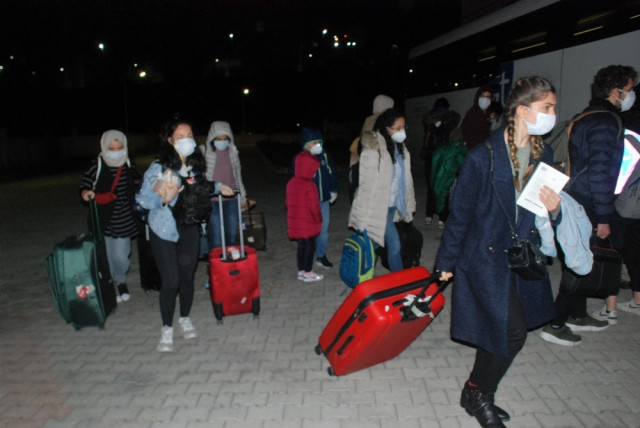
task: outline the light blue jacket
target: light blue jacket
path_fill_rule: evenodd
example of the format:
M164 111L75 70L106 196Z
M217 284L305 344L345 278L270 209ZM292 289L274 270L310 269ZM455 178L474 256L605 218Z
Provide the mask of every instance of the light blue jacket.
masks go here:
M144 208L149 210L148 221L150 227L153 232L161 238L168 241L177 242L179 238L179 235L174 217L170 207L175 206L180 194L167 204L163 204L161 196L155 193L153 189L159 176L162 176L162 168L161 164L157 162L153 162L144 174L142 186L140 191L136 198L137 202Z
M592 270L593 255L590 249L590 238L592 231L592 225L583 207L566 192L560 191L562 217L556 229L556 238L565 256L565 265L579 275L586 275ZM550 226L550 219L536 216L535 224L540 234L542 243L541 250L545 255L555 256L555 248L553 248L553 230Z

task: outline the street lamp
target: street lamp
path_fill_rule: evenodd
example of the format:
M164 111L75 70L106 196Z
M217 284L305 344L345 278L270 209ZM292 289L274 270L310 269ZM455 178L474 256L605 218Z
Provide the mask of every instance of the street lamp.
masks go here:
M103 43L99 43L98 46L99 50L102 52L104 52L105 46Z
M250 90L248 87L242 88L242 132L246 134L246 110L245 101L246 97L250 94Z

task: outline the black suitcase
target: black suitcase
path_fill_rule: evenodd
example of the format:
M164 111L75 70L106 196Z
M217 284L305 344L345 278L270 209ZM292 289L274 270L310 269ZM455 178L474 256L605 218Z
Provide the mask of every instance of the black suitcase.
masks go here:
M253 248L258 251L266 251L267 249L266 241L267 235L266 226L263 213L261 212L252 212L252 210L248 210L242 213L242 224L244 236L244 244Z
M150 240L150 230L149 225L141 220L139 220L139 234L137 238L138 260L139 264L141 288L145 291L159 291L161 286L161 278L151 249Z
M406 223L408 222L395 222L401 244L401 253L403 264L403 268L406 269L420 265L421 252L423 244L423 234L414 226L412 222ZM376 251L376 253L380 258L382 265L387 269L389 269L386 250L386 247L379 247Z

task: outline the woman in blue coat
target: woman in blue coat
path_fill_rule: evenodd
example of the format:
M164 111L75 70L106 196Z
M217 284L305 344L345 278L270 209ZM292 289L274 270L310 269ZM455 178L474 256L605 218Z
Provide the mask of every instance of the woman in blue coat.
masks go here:
M443 280L455 277L452 293L452 310L451 333L453 339L477 348L474 367L462 391L461 406L484 427L504 427L503 421L509 420L509 415L494 404L494 394L500 381L525 342L527 331L548 322L554 315L552 291L548 275L542 280L526 281L509 269L506 251L515 244L510 225L515 229L520 238L540 245L540 237L535 226L535 214L516 206L516 200L538 161L551 163L553 157L551 148L544 144L540 136L550 131L555 123L556 92L551 83L541 77L526 77L516 81L508 97L504 121L505 125L490 136L486 144L480 144L469 153L461 170L451 198L450 212L436 260L436 266ZM555 215L559 212L560 196L545 186L540 193L540 199L547 209Z

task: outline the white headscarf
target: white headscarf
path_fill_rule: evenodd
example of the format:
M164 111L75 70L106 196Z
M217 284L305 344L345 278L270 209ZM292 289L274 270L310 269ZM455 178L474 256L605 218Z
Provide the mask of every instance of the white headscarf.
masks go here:
M108 130L103 133L100 141L101 151L101 156L103 160L108 166L113 167L119 167L126 163L128 159L128 150L127 139L124 133L120 131L116 130ZM122 143L125 154L120 161L116 162L111 159L106 155L109 150L109 145L114 139Z

